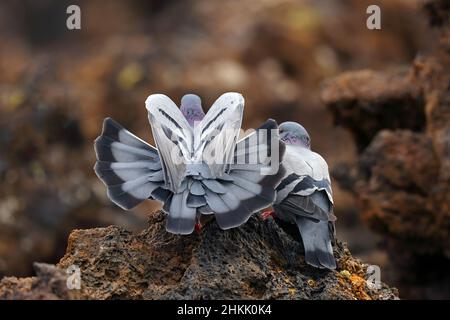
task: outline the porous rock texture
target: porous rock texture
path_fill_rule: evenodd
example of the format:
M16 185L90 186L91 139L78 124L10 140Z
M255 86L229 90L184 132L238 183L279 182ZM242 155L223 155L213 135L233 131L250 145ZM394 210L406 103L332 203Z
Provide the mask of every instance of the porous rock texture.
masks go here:
M150 218L148 228L137 235L116 226L83 230L75 230L71 233L66 254L56 266L35 263L37 277L19 279L14 277L4 278L0 283L0 299L30 299L50 298L73 299L397 299L398 291L383 284L377 289L367 285L366 266L352 257L345 245L339 243L334 247L339 267L336 271L319 270L305 264L301 243L284 232L272 219L264 220L255 215L243 226L225 231L220 230L214 221L208 223L200 232L187 236L177 236L165 232L165 215L159 211ZM81 290L68 290L66 286L67 269L74 265L79 268L81 276Z
M450 175L450 6L446 0L427 1L424 7L429 16L430 24L437 37L434 48L423 49L426 53L419 55L408 70L401 69L383 73L367 70L346 73L325 83L322 94L322 99L334 115L335 122L348 128L354 137L360 153L357 163L337 165L332 174L342 187L352 192L358 201L362 217L372 229L382 235L395 271L394 284L410 298L450 298L450 292Z

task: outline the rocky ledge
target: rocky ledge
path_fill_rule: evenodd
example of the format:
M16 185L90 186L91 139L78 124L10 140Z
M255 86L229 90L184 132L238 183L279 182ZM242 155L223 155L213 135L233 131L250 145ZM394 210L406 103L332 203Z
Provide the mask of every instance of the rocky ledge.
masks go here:
M332 113L336 123L349 129L358 147L359 155L356 163L344 163L334 167L332 174L341 186L354 194L363 220L376 232L383 236L384 246L388 250L390 264L395 270L391 280L410 298L447 299L450 295L450 182L450 6L447 0L434 0L425 2L424 8L429 17L430 27L434 29L436 37L432 47L424 49L424 53L418 56L409 68L383 72L367 70L349 72L328 80L324 85L322 99Z
M226 231L221 231L213 220L200 231L189 236L178 236L167 233L164 228L165 218L163 213L157 212L149 220L148 228L136 235L118 226L74 231L70 234L66 253L57 265L35 263L36 276L27 278L6 277L0 283L0 299L7 299L397 299L398 291L383 284L377 290L366 283L367 266L354 258L344 244L337 242L334 249L339 268L335 271L319 270L305 264L302 244L283 231L272 219L264 220L254 215L244 226ZM67 289L68 270L80 270L80 289Z

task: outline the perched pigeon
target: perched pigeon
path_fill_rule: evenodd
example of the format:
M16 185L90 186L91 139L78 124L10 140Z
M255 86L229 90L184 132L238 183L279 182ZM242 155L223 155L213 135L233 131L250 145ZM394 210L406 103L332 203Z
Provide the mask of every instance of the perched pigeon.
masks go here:
M303 126L294 122L284 122L279 127L280 138L286 145L286 151L283 162L286 172L281 183L277 187L277 196L273 207L276 212L270 211L263 213L263 217L274 216L280 223L287 222L296 224L302 238L305 251L305 261L310 265L320 268L336 269L336 263L333 255L332 242L334 238L334 226L333 203L331 185L327 163L320 155L310 150L310 138Z
M107 187L107 194L111 201L124 209L130 209L147 199L163 201L163 209L168 215L166 226L167 231L178 234L191 234L201 214L214 214L219 227L226 229L236 227L246 222L253 213L271 204L275 198L275 187L284 175L284 171L280 165L284 152L284 144L280 142L276 122L270 119L253 133L238 141L237 140L241 125L244 102L243 97L237 93L226 93L218 98L204 117L200 98L194 95L183 96L181 111L170 98L161 94L150 95L145 102L157 149L134 135L110 118L105 119L102 134L94 141L97 160L94 170ZM255 163L242 163L236 160L242 156L246 159L256 159ZM261 173L272 167L276 169L271 175ZM279 157L261 157L264 152L269 155L277 153ZM262 134L267 132L268 136L264 139Z

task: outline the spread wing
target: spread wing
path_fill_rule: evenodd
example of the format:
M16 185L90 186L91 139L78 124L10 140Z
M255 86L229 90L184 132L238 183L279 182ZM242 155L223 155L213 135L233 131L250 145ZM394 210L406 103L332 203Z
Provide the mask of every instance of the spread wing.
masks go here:
M209 207L214 211L217 223L223 229L227 229L236 227L246 222L253 213L270 205L275 200L275 187L281 180L285 173L284 169L280 166L280 162L284 154L284 144L279 140L277 123L270 119L252 134L239 141L236 146L235 158L230 167L229 173L216 180L219 183L211 184L212 180L206 186L206 193L205 197ZM246 160L243 164L239 159L243 155ZM274 166L274 171L264 170L271 166ZM278 153L278 157L274 157L274 153ZM272 155L265 158L265 154Z
M193 133L189 124L178 108L172 100L163 94L153 94L148 97L145 103L148 111L148 115L151 126L154 139L161 159L166 187L173 192L178 192L185 175L187 163L191 162L193 153Z
M125 209L130 209L146 199L150 198L163 201L168 197L168 191L164 187L162 170L157 150L124 128L119 124L110 118L105 118L103 125L103 129L101 135L96 139L94 144L97 160L94 169L97 175L104 183L107 187L107 195L114 203Z
M237 139L242 121L244 105L244 99L241 94L230 92L222 95L217 99L203 119L194 129L194 146L195 162L206 162L210 168L213 177L222 177L231 162L232 162Z

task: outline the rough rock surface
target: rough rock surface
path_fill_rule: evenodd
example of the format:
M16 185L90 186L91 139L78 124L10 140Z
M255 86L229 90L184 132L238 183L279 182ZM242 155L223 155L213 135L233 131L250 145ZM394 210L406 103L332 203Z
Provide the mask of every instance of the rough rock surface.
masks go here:
M66 285L67 281L67 276L65 272L53 265L41 263L34 263L34 268L36 273L36 277L21 278L11 277L4 277L0 283L0 299L21 300L45 300L68 299L77 299L81 297L77 290L68 290Z
M149 228L136 235L117 226L73 231L70 236L66 254L56 266L36 264L37 277L19 279L12 277L3 279L0 283L0 298L7 299L17 298L108 299L296 299L395 299L398 295L397 291L384 285L379 289L369 288L366 282L366 265L352 257L345 245L339 243L334 247L339 269L335 271L320 270L307 266L304 261L302 245L282 230L272 219L263 220L255 216L241 227L225 231L220 230L214 221L207 224L200 233L187 236L175 236L166 232L164 226L165 221L164 214L158 212L149 220ZM81 274L81 290L68 290L64 288L66 269L73 265L79 267Z
M365 70L344 73L337 78L325 82L322 97L332 112L335 124L346 126L350 129L359 151L363 150L377 133L383 128L396 129L410 129L415 131L423 129L425 124L425 114L421 94L411 82L408 77L408 70L401 68L393 72L387 73ZM405 115L400 117L397 115Z
M357 163L338 166L332 173L342 187L353 192L359 203L362 216L373 229L383 235L392 261L397 271L394 283L399 286L401 292L407 292L409 298L450 298L450 210L450 18L450 8L447 1L428 1L424 8L429 13L431 26L437 29L436 45L428 53L417 58L408 72L398 71L387 73L364 71L348 73L329 81L325 86L322 98L334 115L336 122L346 126L352 133L359 147L360 155Z

